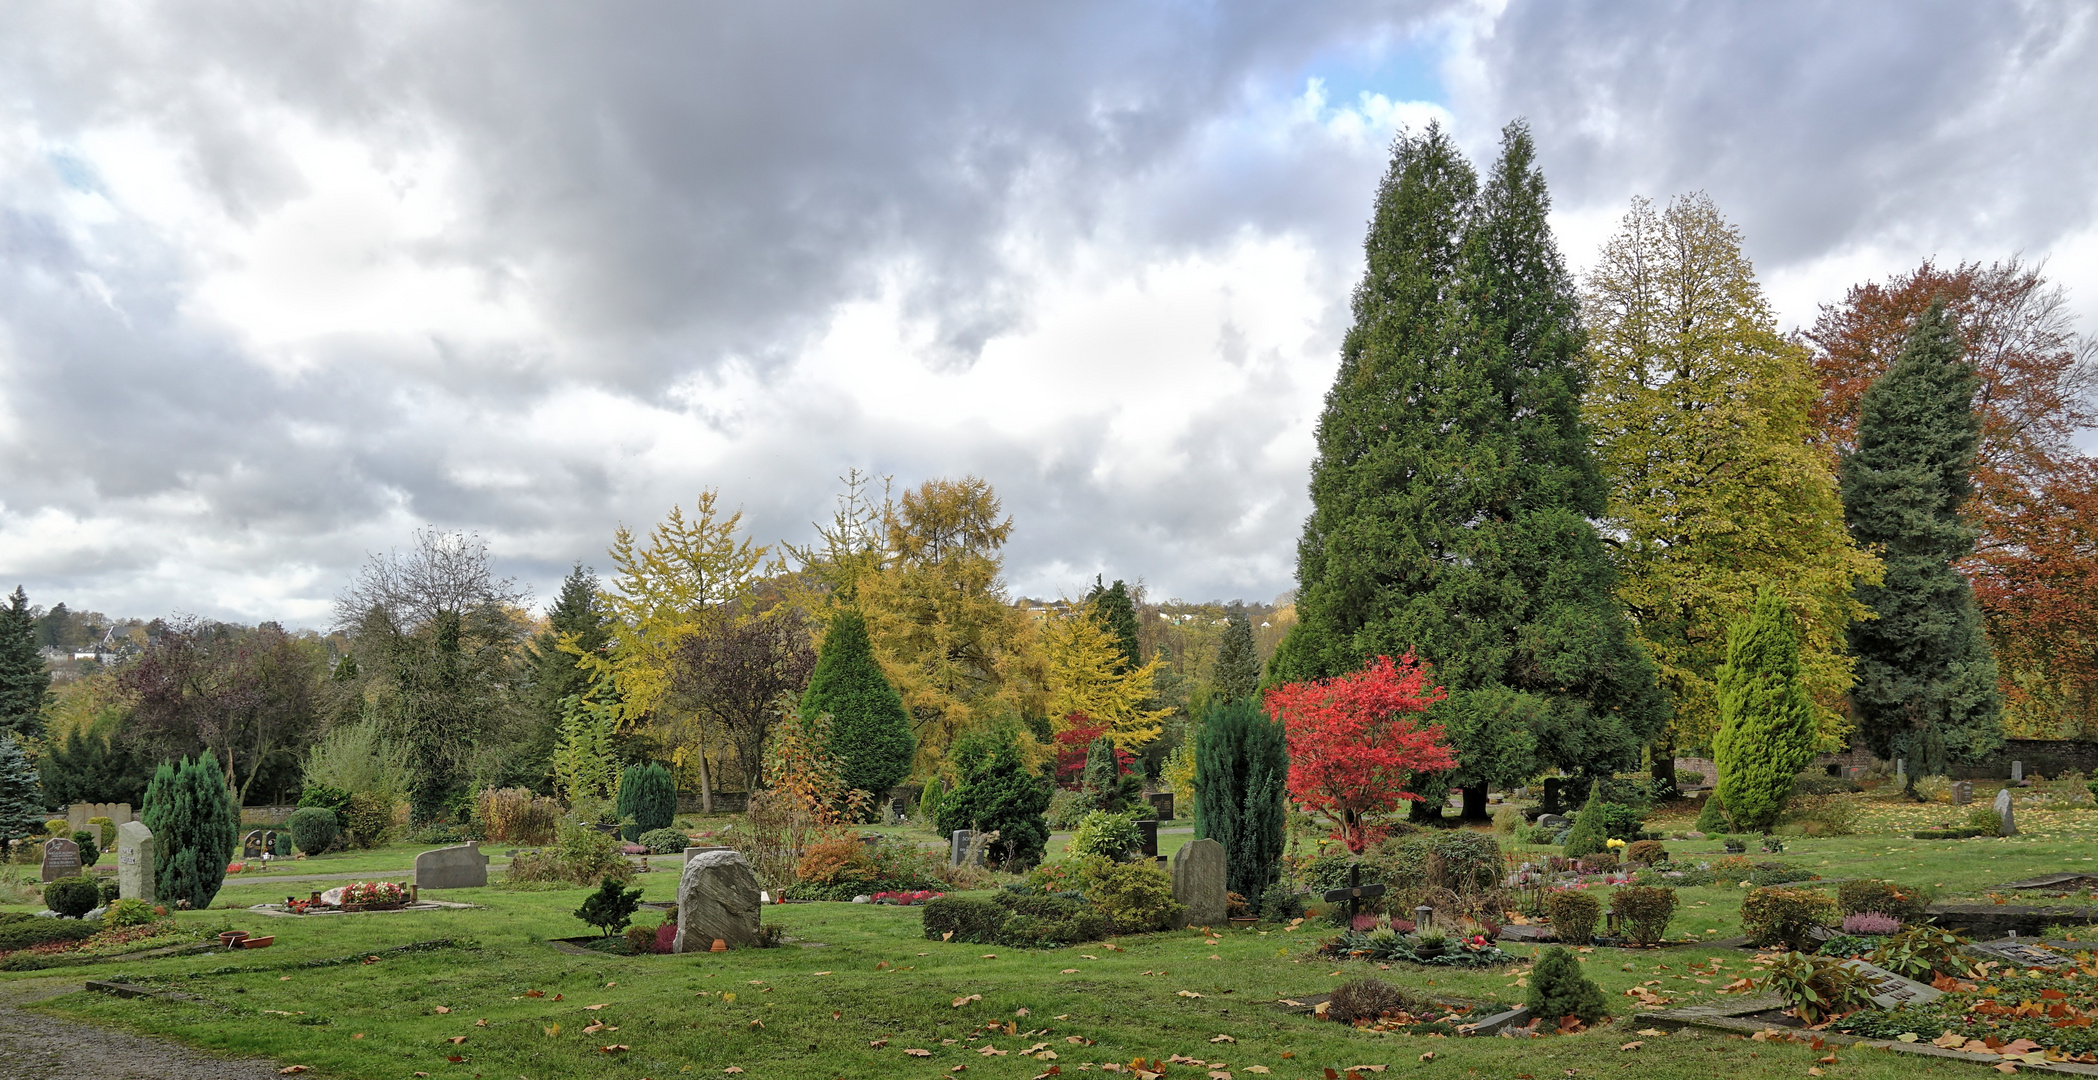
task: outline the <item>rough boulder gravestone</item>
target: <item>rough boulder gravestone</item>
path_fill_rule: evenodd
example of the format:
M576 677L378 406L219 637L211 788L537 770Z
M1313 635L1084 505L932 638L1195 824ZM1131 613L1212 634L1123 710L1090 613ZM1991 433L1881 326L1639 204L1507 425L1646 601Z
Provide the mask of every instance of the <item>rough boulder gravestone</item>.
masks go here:
M715 939L724 940L730 947L754 945L760 936L760 904L758 883L750 865L736 851L703 852L688 859L678 886L678 923L673 952L709 952Z
M156 899L156 842L152 833L142 822L132 821L117 826L117 856L118 878L121 898L142 900L151 903Z
M478 843L469 843L443 847L420 853L414 862L414 882L418 890L487 887L489 856L479 851Z
M1993 807L2000 821L1999 836L2011 836L2019 834L2015 823L2011 792L2007 788L1999 791Z
M44 843L41 881L50 882L60 878L76 876L81 873L81 861L77 843L69 839L54 837Z
M1227 917L1227 885L1225 849L1218 841L1206 838L1191 841L1180 848L1171 859L1172 890L1175 900L1187 907L1183 925L1206 926L1223 924Z

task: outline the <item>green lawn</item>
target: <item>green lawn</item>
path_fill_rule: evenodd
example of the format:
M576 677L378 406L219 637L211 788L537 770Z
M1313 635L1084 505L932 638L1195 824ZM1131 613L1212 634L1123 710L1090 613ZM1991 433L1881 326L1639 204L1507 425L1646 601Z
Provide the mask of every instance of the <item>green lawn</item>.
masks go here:
M567 956L543 941L586 932L572 915L585 891L517 892L494 888L443 893L483 910L283 919L224 909L178 916L278 936L274 949L71 968L69 977L145 980L197 998L187 1003L72 993L38 1006L59 1015L175 1037L199 1046L309 1066L321 1077L654 1078L742 1071L747 1080L954 1076L1031 1078L1057 1065L1065 1076L1136 1058L1198 1057L1242 1080L1258 1065L1275 1077L1319 1080L1325 1067L1387 1064L1392 1074L1521 1078L1601 1075L1799 1077L1826 1052L1705 1035L1644 1036L1620 1026L1542 1041L1368 1035L1284 1010L1276 998L1324 993L1346 979L1373 973L1415 991L1488 1003L1519 1001L1521 968L1481 974L1322 960L1311 954L1322 929L1223 932L1212 946L1194 931L1044 952L923 941L917 910L840 904L783 905L766 910L796 941L779 949L668 957ZM1792 841L1783 858L1831 876L1879 876L1971 894L2019 877L2081 865L2098 837L2098 811L2028 812L2026 837L1921 843L1891 834L1911 818L1942 819L1950 814L1868 799L1868 835ZM1677 1004L1694 1003L1749 969L1745 952L1681 948L1651 953L1598 949L1584 960L1621 1015L1636 1007L1625 991L1643 983ZM1831 1078L1977 1074L1977 1067L1848 1049L1822 1071ZM1675 934L1732 936L1742 888L1684 889ZM233 879L219 901L235 908L283 896L268 880ZM670 868L639 878L650 901L672 899L677 875ZM436 951L387 955L388 948L445 937L469 943ZM1671 842L1679 858L1714 858L1717 842ZM1017 1033L989 1038L1003 1056L978 1054L987 1025L1009 1022ZM1716 977L1684 970L1715 955L1724 966ZM1172 1066L1166 1075L1205 1078L1209 1068ZM378 961L310 967L312 961L370 956ZM1054 1060L1021 1056L1039 1042Z

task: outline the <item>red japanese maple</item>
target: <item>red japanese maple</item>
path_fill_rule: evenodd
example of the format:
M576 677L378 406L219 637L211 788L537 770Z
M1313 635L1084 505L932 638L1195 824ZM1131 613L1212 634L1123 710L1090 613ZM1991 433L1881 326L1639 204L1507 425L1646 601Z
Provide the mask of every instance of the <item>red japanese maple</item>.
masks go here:
M1106 734L1106 726L1083 713L1073 712L1065 717L1065 727L1053 737L1057 746L1056 761L1056 779L1059 786L1073 790L1079 787L1091 743ZM1134 755L1117 747L1115 753L1119 773L1128 773L1135 759Z
M1417 773L1454 768L1457 759L1444 743L1442 727L1414 719L1447 695L1442 687L1428 685L1427 669L1409 653L1398 662L1381 655L1361 671L1330 679L1287 684L1270 690L1264 700L1271 715L1283 721L1291 760L1286 790L1293 799L1335 823L1334 837L1358 854L1382 833L1372 818L1421 797L1406 789Z

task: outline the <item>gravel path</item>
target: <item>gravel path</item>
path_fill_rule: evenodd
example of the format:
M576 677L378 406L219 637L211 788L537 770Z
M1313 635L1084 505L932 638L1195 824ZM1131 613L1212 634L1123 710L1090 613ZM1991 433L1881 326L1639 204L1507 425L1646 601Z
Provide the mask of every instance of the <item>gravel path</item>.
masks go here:
M222 1058L177 1044L105 1028L80 1025L20 1009L19 1005L80 989L82 978L76 975L64 978L25 980L0 986L0 1080L262 1080L279 1076L277 1064L266 1060Z

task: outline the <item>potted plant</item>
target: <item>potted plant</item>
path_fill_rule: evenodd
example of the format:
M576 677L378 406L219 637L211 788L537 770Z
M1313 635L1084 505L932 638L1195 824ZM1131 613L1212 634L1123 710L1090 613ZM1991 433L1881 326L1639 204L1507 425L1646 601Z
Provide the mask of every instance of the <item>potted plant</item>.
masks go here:
M1449 934L1439 928L1431 926L1416 932L1414 937L1413 950L1416 956L1425 959L1442 956L1449 948Z
M1723 842L1725 851L1729 854L1742 854L1746 852L1746 841L1737 837L1726 837Z

